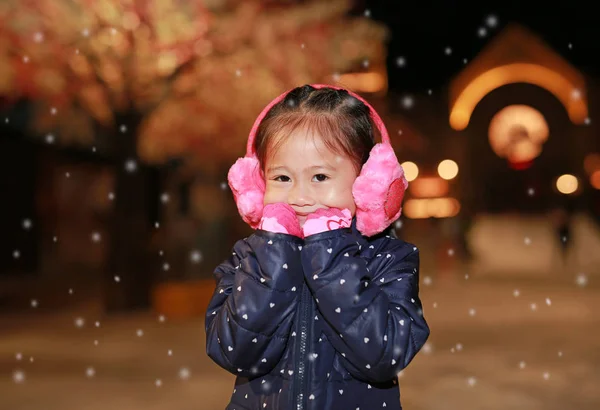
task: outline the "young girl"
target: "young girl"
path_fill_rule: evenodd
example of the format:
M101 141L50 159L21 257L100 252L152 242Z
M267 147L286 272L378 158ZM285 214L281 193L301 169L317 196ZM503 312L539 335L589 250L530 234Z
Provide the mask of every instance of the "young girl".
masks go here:
M346 410L401 409L397 373L406 367L427 340L429 333L418 295L418 248L395 237L390 226L400 215L401 202L407 183L380 118L369 104L346 90L318 85L307 85L292 90L273 101L258 118L250 134L246 157L238 160L229 172L229 182L243 219L256 229L254 234L236 243L230 257L215 270L217 286L206 314L207 353L218 365L238 376L227 410ZM374 145L377 132L383 143Z

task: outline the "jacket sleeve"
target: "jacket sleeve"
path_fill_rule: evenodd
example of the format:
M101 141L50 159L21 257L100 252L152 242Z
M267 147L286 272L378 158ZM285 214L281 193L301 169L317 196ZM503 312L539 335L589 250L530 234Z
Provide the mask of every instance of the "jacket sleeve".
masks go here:
M356 378L375 383L388 381L396 378L399 371L406 367L425 343L429 335L429 328L423 316L421 303L418 296L418 278L419 260L417 247L397 239L380 239L388 242L368 260L360 256L361 250L356 237L349 230L339 229L307 237L301 256L304 274L325 323L324 331L334 347L342 355L344 367Z
M216 268L215 273L217 285L207 310L205 324L207 354L219 365L231 373L245 377L256 377L269 373L279 361L286 346L303 280L299 256L301 239L289 235L262 231L258 231L246 239L238 241L234 247L230 258Z

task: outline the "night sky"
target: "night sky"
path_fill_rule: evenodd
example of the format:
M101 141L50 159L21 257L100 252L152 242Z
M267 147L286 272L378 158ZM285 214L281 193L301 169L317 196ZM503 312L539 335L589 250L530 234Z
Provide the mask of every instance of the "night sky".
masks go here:
M388 44L388 67L390 90L401 92L407 91L424 92L428 89L436 90L446 85L464 66L463 59L471 60L507 24L512 22L522 24L540 36L556 51L584 73L600 79L600 14L595 9L593 2L573 1L547 2L517 1L492 2L448 1L413 1L390 0L370 1L360 1L356 9L369 10L371 18L387 25L391 32L391 38ZM489 16L496 20L496 26L491 28ZM405 65L399 66L397 60L404 57ZM480 29L485 29L485 34L480 33ZM452 51L447 54L447 47Z

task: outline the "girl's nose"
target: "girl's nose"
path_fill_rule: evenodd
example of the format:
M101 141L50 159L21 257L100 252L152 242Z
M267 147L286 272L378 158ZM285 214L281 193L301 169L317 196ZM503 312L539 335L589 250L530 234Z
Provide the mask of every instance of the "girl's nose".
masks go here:
M299 206L297 207L305 206L309 206L314 204L314 200L306 184L296 183L292 188L289 193L288 199L288 203L293 206Z

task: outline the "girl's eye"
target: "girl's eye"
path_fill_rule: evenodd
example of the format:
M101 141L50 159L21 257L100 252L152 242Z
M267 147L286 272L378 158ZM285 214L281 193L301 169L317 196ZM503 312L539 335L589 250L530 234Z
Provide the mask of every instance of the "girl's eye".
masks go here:
M317 174L313 177L319 182L323 182L329 178L327 175L321 174Z
M284 175L281 175L274 178L275 181L284 182L289 182L290 178L289 177Z

